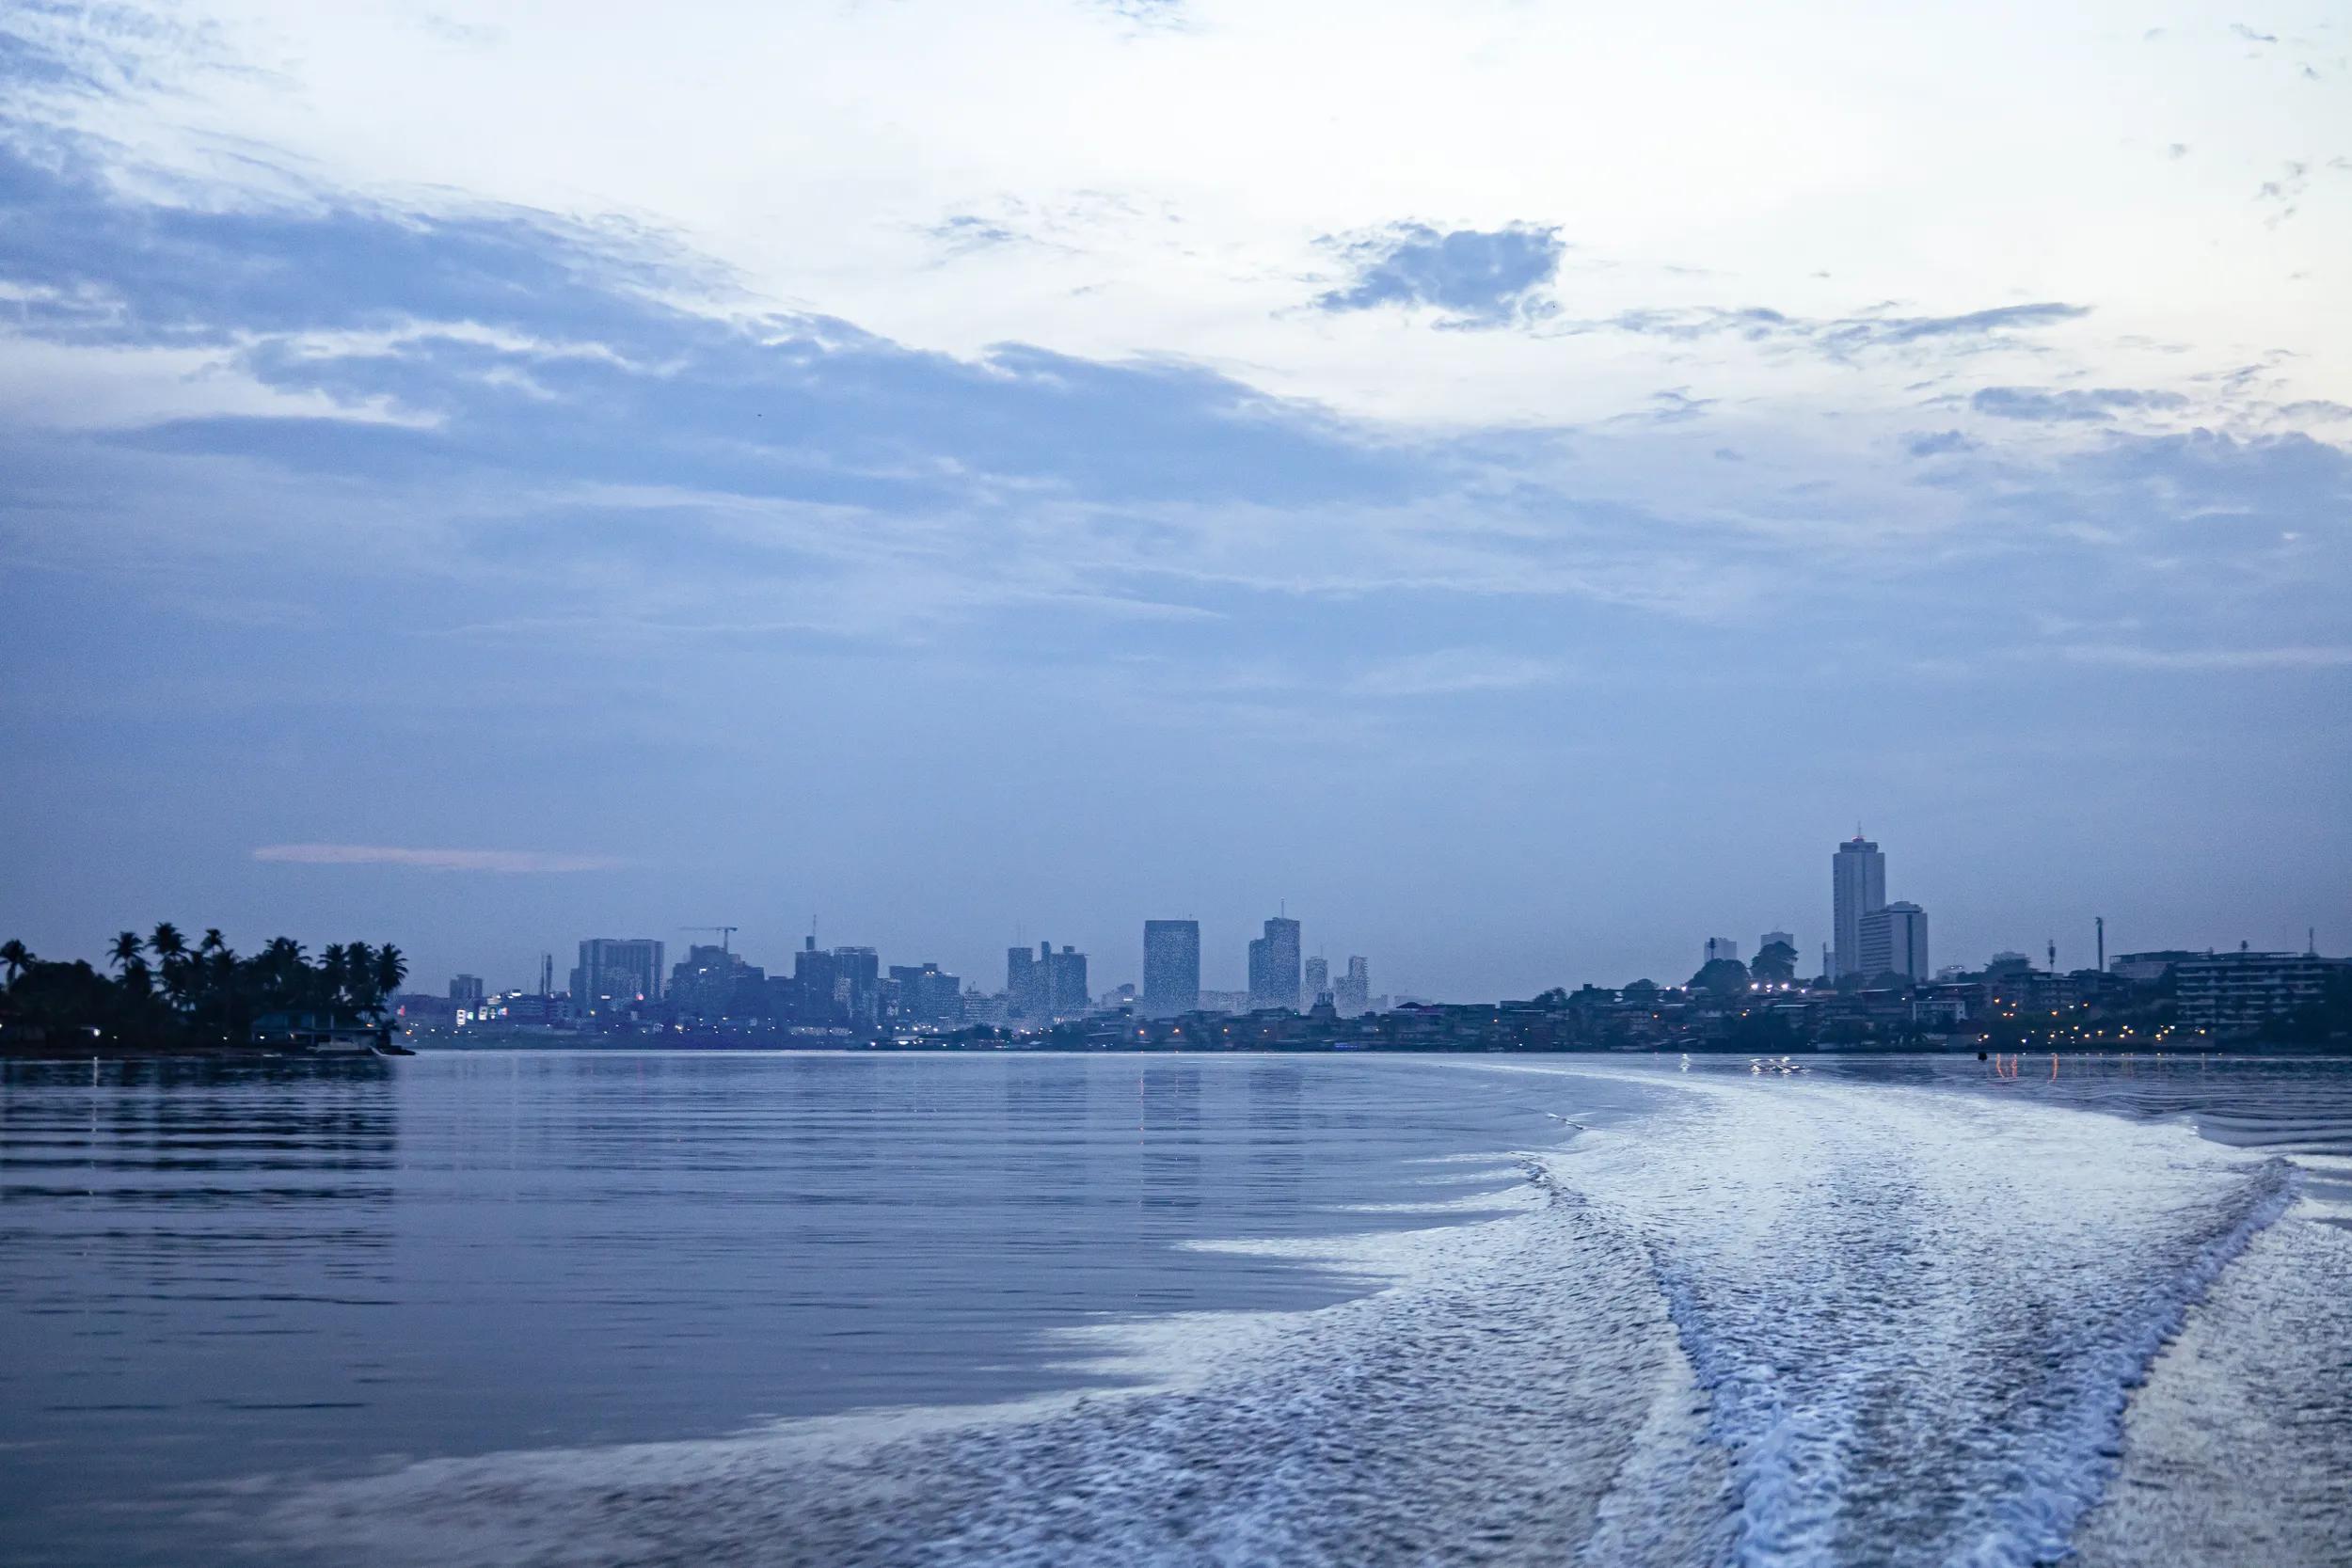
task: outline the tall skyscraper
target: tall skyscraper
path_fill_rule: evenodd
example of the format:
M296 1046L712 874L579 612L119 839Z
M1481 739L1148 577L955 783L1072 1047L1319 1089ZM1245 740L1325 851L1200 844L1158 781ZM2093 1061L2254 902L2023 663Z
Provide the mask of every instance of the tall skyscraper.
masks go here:
M1927 916L1918 905L1899 900L1864 914L1859 930L1859 972L1867 981L1891 973L1916 983L1930 977Z
M1144 927L1144 948L1142 1010L1147 1017L1168 1017L1197 1009L1200 1005L1200 927L1196 920L1146 920Z
M621 1013L642 1002L657 1002L663 994L665 947L662 942L649 939L588 939L579 942L579 963L570 975L573 1011L581 1015L611 1012Z
M1335 997L1339 1011L1344 1016L1357 1016L1368 1010L1370 994L1367 958L1360 956L1351 956L1347 960L1345 974L1340 982Z
M1876 844L1857 836L1839 845L1834 859L1833 979L1862 972L1861 924L1864 915L1884 907L1884 858Z
M1009 1017L1014 1021L1040 1027L1050 1019L1050 995L1045 966L1040 961L1040 955L1051 949L1041 943L1038 953L1025 946L1009 948L1007 958L1007 993Z
M1331 990L1327 961L1321 956L1304 960L1303 1000L1310 1005L1319 1002Z
M1278 915L1263 922L1264 936L1248 943L1250 1005L1252 1009L1278 1008L1296 1009L1300 1004L1301 968L1300 922Z
M1079 1018L1087 1014L1090 1002L1088 978L1087 956L1065 944L1058 953L1049 953L1041 943L1041 958L1047 974L1047 1003L1050 1016L1056 1020Z

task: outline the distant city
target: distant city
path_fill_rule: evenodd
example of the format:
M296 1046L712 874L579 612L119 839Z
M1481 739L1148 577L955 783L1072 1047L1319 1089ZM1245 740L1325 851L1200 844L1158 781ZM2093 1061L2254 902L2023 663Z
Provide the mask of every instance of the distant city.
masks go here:
M1141 922L1140 981L1092 991L1087 953L1043 942L1009 948L1001 988L984 989L931 961L884 966L874 947L801 942L788 973L771 974L736 950L737 926L686 928L719 940L691 942L675 964L662 938L581 938L564 989L557 989L554 955L543 957L536 987L492 991L477 974L456 974L444 995L406 992L392 999L400 1026L412 1034L493 1038L688 1036L715 1042L908 1045L1025 1043L1088 1047L1729 1050L2164 1045L2183 1038L2329 1038L2352 1029L2352 963L2315 953L2168 950L2106 955L2104 918L2094 924L2095 964L2060 972L2054 939L2042 956L1999 951L1979 965L1931 966L1929 913L1918 902L1887 899L1886 855L1859 833L1832 854L1830 930L1814 974L1804 977L1797 936L1787 928L1763 931L1746 960L1735 937L1701 939L1696 970L1680 984L1642 977L1617 988L1556 989L1522 1001L1451 1005L1374 992L1370 958L1350 954L1336 975L1326 956L1306 956L1302 922L1279 912L1247 943L1245 990L1203 990L1200 922L1162 917Z

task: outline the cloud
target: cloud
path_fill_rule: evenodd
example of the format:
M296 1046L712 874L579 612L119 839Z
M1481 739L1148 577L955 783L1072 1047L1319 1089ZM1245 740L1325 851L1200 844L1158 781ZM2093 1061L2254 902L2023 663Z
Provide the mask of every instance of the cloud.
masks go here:
M1685 341L1729 336L1758 343L1812 348L1834 359L1848 359L1866 352L1933 343L1970 347L2003 341L2015 332L2057 325L2090 316L2090 307L2052 301L1994 308L1949 315L1901 315L1881 312L1825 318L1799 318L1766 307L1702 307L1638 309L1605 318L1559 325L1547 329L1564 335L1609 330Z
M2280 40L2277 35L2260 31L2244 23L2233 23L2230 24L2230 31L2244 40L2265 44L2277 44Z
M952 215L930 227L927 231L947 256L961 256L1022 242L1024 237L1020 232L999 222L966 214Z
M2187 156L2191 150L2189 144L2178 142L2169 144L2166 156L2172 161L2178 161Z
M252 850L256 862L314 865L373 865L405 867L437 872L485 872L506 874L562 873L609 870L628 863L609 857L519 850L398 847L336 844L304 843L266 846Z
M2058 649L2060 656L2074 663L2151 671L2212 672L2332 669L2352 666L2352 645L2310 645L2233 648L2152 648L2135 644L2069 644Z
M2095 422L2109 420L2117 411L2179 409L2188 401L2179 393L2124 388L2045 389L2011 387L1989 387L1976 391L1969 404L1979 414L2011 420Z
M1555 229L1516 224L1492 231L1463 230L1442 232L1421 223L1405 223L1332 242L1353 275L1353 282L1317 296L1314 306L1325 312L1351 312L1387 307L1426 307L1445 313L1439 325L1456 327L1496 327L1524 323L1549 313L1555 308L1535 293L1554 278L1565 248Z
M1944 432L1915 435L1905 443L1906 452L1914 459L1962 453L1976 450L1978 444L1959 430L1948 430Z
M1518 689L1555 683L1564 677L1564 668L1555 660L1517 655L1494 649L1458 647L1375 661L1360 670L1347 688L1357 694L1369 697L1410 698Z

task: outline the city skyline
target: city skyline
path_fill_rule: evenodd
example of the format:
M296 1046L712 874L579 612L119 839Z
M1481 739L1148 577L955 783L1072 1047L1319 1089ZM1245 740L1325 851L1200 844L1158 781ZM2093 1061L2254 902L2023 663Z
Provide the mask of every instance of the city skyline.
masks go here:
M599 8L591 24L490 0L459 26L417 8L132 0L103 10L15 7L0 31L0 610L11 676L0 704L0 925L44 952L95 955L125 910L201 910L242 941L394 931L424 968L521 977L585 934L746 922L771 945L806 921L977 977L1040 933L1131 965L1135 918L1197 914L1209 987L1235 990L1238 941L1285 899L1327 958L1373 954L1387 986L1462 998L1687 969L1694 941L1786 927L1819 953L1820 849L1861 821L1890 845L1946 955L2077 944L2096 915L2131 945L2338 944L2352 872L2352 325L2328 291L2352 244L2352 115L2340 6L2286 0L2254 26L2224 7L2090 7L2062 26L1947 0L1906 8L1903 55L1842 12L1704 2L1676 16L1503 6L1361 8L1343 30L1294 5L757 7L689 0L665 18Z

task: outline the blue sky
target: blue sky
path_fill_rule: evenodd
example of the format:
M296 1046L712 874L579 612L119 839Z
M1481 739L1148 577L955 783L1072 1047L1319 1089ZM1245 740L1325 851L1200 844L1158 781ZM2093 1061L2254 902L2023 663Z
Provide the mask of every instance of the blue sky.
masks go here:
M1707 935L1825 934L1830 847L1859 823L1888 847L1890 891L1929 908L1938 963L2058 940L2077 959L2100 913L2115 946L2352 944L2352 38L2328 7L2042 15L2021 8L1696 8L1668 23L1536 6L726 6L319 8L254 3L17 8L0 17L0 926L46 954L92 954L125 923L399 940L430 984L461 968L518 984L578 940L730 921L771 963L806 928L999 984L1004 945L1044 937L1090 949L1097 984L1136 978L1144 917L1200 916L1209 985L1240 985L1242 942L1284 900L1316 952L1371 955L1377 988L1465 997L1690 972Z

